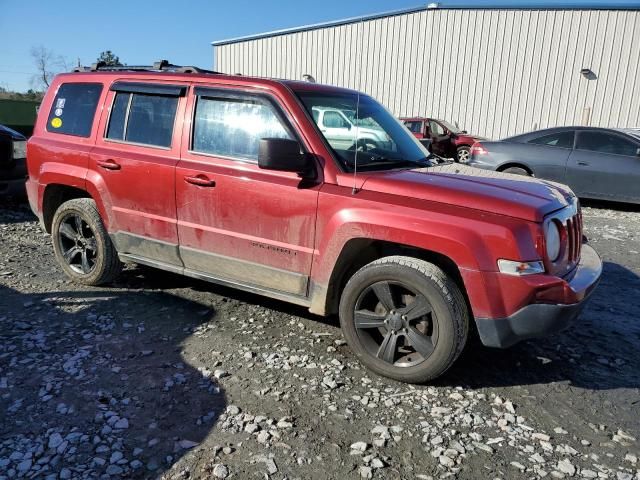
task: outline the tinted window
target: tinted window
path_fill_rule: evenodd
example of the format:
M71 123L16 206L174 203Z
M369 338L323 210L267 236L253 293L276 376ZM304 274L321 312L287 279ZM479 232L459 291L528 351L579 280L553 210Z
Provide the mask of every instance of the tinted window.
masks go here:
M563 132L557 132L552 134L546 135L532 139L528 143L551 146L559 147L564 148L573 148L575 132L573 131L567 131Z
M623 155L636 156L639 146L631 141L619 136L610 134L605 132L594 131L580 132L576 148L586 150L603 153Z
M240 99L199 97L196 107L192 145L193 151L231 157L257 160L259 140L263 138L281 138L294 139L280 120L272 106L265 101L258 99Z
M339 113L332 111L325 111L323 119L323 125L328 128L347 128L349 125L345 119Z
M405 121L404 123L411 132L416 133L421 133L422 131L422 122L420 121Z
M47 122L47 131L64 134L85 137L90 136L97 105L102 89L102 85L93 83L67 83L60 86L53 103Z
M113 105L107 133L107 138L135 143L165 147L169 147L171 143L178 98L158 95L137 93L117 92Z

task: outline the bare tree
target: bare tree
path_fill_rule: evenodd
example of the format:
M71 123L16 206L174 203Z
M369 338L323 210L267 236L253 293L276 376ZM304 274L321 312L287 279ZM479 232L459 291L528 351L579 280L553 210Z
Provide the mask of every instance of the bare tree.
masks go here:
M67 63L63 57L48 49L42 45L31 48L31 54L38 73L33 76L32 83L35 89L47 89L53 77L60 72L68 69Z

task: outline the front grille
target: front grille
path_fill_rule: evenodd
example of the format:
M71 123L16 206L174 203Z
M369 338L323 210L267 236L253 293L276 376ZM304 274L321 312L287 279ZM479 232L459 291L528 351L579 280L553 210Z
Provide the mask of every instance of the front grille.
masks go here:
M560 223L564 228L565 234L563 240L563 249L560 258L554 262L545 262L547 268L550 273L563 277L567 275L574 270L580 259L583 234L582 236L583 227L582 214L576 198L573 203L565 208L551 215L549 218Z
M577 214L567 220L566 225L568 249L568 262L571 264L578 263L580 256L582 241L582 215L580 211Z

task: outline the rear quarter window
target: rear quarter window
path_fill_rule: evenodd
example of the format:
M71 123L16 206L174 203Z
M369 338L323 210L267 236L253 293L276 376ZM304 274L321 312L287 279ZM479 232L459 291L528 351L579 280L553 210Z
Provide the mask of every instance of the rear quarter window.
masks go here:
M102 84L94 83L67 83L61 85L58 90L54 99L49 115L46 128L48 132L84 137L90 137L97 106L102 90Z

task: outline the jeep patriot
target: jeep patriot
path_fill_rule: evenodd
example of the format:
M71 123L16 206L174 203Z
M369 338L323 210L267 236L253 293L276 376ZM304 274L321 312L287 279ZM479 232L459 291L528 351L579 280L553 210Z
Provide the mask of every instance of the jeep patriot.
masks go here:
M110 70L99 66L56 76L44 99L27 150L29 203L46 231L51 234L54 253L63 271L76 282L95 286L112 281L125 261L137 263L241 289L304 306L317 315L338 314L344 336L356 356L375 373L408 382L425 382L445 373L462 351L471 328L476 329L484 346L507 347L521 340L561 331L578 315L601 276L602 262L583 236L580 206L569 187L542 180L479 170L459 164L438 164L408 130L373 98L356 91L313 83L226 75L193 68L180 68L163 62L153 68L123 67ZM316 121L322 111L326 127L339 120L326 117L341 112L351 125L348 135L327 135ZM361 128L369 133L363 142L358 134Z

